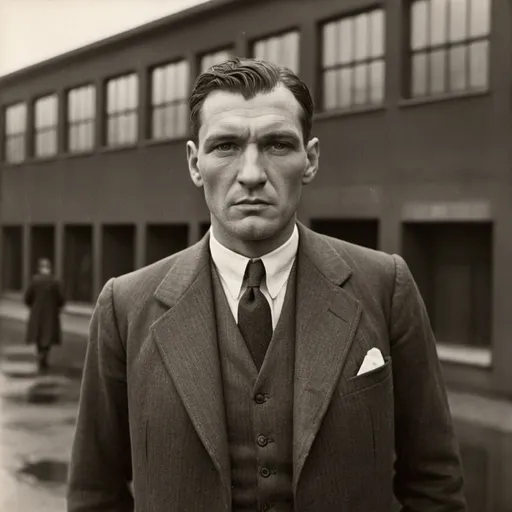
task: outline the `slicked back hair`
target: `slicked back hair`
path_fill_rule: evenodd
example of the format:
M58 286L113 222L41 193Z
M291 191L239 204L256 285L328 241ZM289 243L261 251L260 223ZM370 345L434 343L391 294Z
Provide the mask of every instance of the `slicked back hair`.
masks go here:
M249 100L261 93L269 93L281 84L291 91L301 107L300 119L301 123L304 145L308 143L311 135L312 125L312 119L314 107L312 98L308 88L289 68L280 67L266 61L236 57L222 63L214 65L198 76L188 101L190 113L190 119L192 135L197 143L201 120L201 113L203 104L207 96L214 91L223 91L243 94L244 99Z

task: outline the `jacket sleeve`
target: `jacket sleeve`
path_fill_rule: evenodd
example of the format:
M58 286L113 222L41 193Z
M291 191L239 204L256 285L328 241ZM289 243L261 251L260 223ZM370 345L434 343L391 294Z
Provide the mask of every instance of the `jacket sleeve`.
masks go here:
M394 489L395 495L402 506L402 512L466 512L467 508L463 493L463 480L460 456L436 349L436 344L423 300L406 263L400 256L395 255L395 282L391 312L391 352L393 364L395 407L395 445L396 455Z
M114 279L110 279L100 294L91 320L89 338L83 374L76 431L72 449L68 483L67 512L133 512L134 502L129 486L132 478L129 433L125 346L120 336L116 321L113 296Z

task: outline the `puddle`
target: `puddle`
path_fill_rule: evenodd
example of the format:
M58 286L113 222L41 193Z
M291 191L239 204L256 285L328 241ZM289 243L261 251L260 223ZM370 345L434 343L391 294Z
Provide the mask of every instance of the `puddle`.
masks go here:
M28 477L38 483L47 484L65 484L67 480L68 464L65 462L48 459L45 459L34 462L28 463L18 470L19 476Z

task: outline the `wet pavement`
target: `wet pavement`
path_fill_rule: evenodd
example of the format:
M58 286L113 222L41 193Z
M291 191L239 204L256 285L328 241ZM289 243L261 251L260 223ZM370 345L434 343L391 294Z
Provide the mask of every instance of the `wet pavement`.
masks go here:
M30 368L14 365L10 374L0 373L0 512L64 512L66 508L65 499L67 471L75 425L79 390L79 380L56 376L38 377ZM466 493L470 512L512 512L512 404L459 393L450 393L450 404L460 442L466 481Z

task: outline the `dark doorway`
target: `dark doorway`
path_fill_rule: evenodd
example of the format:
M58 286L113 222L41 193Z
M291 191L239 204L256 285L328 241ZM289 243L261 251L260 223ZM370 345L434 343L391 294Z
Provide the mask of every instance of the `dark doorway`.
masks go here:
M424 299L436 337L439 342L480 347L489 347L491 339L492 284L492 223L471 223L456 222L452 223L408 223L403 226L403 254L417 282Z
M55 230L53 225L33 225L31 228L31 273L33 274L37 272L37 263L40 258L45 258L49 259L53 267L55 266Z
M312 229L317 232L355 244L374 249L378 249L378 241L379 221L375 219L313 219L310 224Z
M153 224L147 226L146 239L146 264L150 264L186 248L188 245L188 225L184 224Z
M133 271L135 267L135 225L103 225L102 252L102 278L104 284L111 278Z
M86 225L67 225L64 231L64 284L67 300L78 302L92 302L93 298L93 256L92 243L93 233L92 226Z
M23 231L21 226L4 226L2 230L2 288L6 291L22 291L23 283Z

